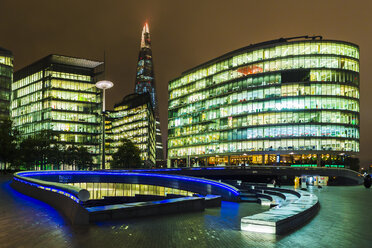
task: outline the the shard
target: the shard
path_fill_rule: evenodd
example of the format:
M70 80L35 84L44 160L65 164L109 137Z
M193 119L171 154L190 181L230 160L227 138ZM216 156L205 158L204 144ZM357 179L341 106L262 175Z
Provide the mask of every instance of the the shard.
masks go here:
M163 154L163 147L161 134L159 112L159 108L157 99L154 72L154 68L152 56L151 42L148 23L146 22L143 28L141 38L141 43L136 72L135 89L135 93L141 94L147 92L151 95L151 102L154 109L156 122L156 160L160 161L164 159Z

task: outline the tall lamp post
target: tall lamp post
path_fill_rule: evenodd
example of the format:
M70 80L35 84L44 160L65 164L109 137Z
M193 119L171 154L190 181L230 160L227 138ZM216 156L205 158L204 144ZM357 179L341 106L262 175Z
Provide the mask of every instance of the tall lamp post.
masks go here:
M102 118L102 169L105 169L105 90L108 89L112 88L114 85L111 81L103 80L101 81L100 81L95 84L97 88L102 89L103 91L103 101Z

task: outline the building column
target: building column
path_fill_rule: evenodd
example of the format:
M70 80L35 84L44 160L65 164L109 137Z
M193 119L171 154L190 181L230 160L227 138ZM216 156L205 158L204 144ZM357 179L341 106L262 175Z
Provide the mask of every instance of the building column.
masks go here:
M262 154L262 164L264 167L265 163L265 156L266 155Z
M167 168L171 168L171 160L169 157L167 160L167 165L166 166Z
M190 155L187 155L186 160L186 167L190 167Z
M321 167L321 155L319 154L317 154L317 167Z
M281 157L280 159L280 154L276 154L275 158L275 162L274 165L277 166L278 164L281 165L280 161Z

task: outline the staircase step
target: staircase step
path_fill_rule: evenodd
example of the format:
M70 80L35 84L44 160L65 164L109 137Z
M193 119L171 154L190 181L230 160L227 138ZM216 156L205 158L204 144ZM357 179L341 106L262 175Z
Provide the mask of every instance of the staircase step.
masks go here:
M247 197L255 197L256 195L256 193L248 193L242 192L244 193L240 193L240 196Z
M240 200L243 202L257 202L258 201L257 197L243 197L245 196L242 197L241 195Z

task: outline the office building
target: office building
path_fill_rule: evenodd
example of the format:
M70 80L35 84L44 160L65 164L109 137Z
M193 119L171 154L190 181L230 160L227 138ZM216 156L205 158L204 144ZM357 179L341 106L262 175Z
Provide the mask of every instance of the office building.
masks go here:
M5 49L0 47L0 122L9 119L10 102L11 90L11 86L13 75L13 56L11 51Z
M276 40L250 45L218 57L187 71L169 82L168 156L171 166L204 166L253 164L260 165L290 165L305 164L311 166L343 166L347 157L359 155L359 47L349 42L323 39L319 36L310 37L304 36Z
M57 55L50 55L26 67L15 72L11 89L12 93L11 114L14 126L21 133L23 137L38 135L41 131L47 130L51 131L58 136L58 142L67 146L76 145L85 146L94 157L94 165L100 165L100 142L102 129L101 120L102 98L101 91L95 87L96 78L100 73L102 62L95 61L79 58Z
M132 141L140 150L140 156L144 167L151 167L155 166L156 160L155 126L155 117L151 101L151 97L149 93L139 94L136 93L125 96L122 101L114 106L114 110L108 112L108 117L106 123L106 168L109 168L109 164L112 159L112 154L117 151L118 147L122 144L121 140L125 138Z

